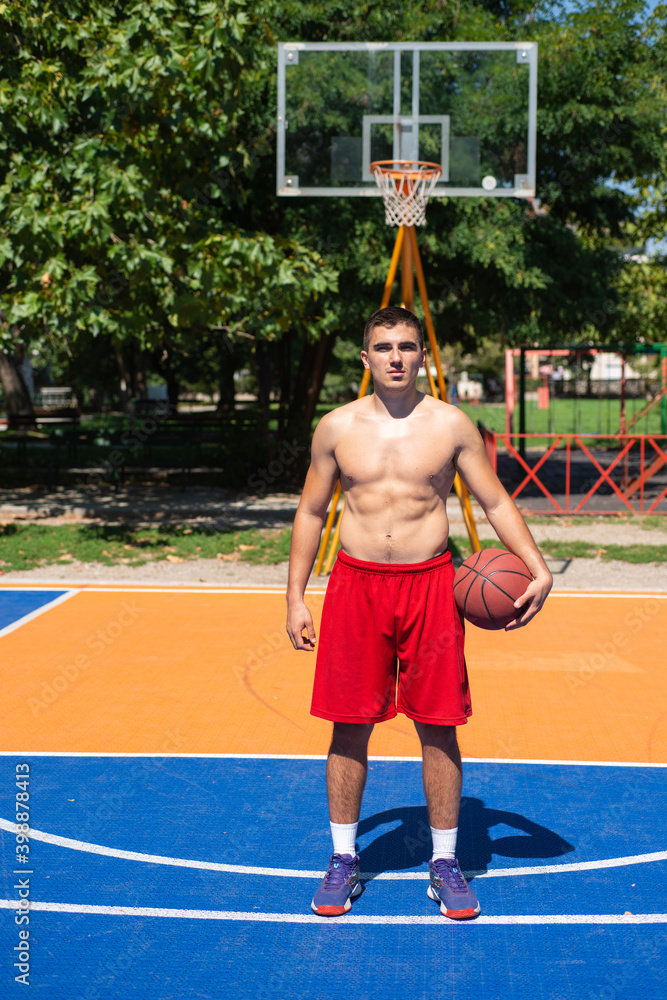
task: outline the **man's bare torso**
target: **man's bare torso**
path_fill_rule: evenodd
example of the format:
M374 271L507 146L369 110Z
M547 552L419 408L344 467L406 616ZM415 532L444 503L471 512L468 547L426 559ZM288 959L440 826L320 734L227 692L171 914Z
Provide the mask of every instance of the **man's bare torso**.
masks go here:
M523 627L540 609L552 585L551 576L521 516L487 460L480 434L471 420L457 408L415 390L420 368L427 360L418 323L412 313L398 323L395 308L369 318L360 359L373 378L374 393L324 415L314 433L309 470L294 521L287 592L288 610L287 630L295 649L313 651L317 639L313 621L303 597L320 542L322 529L336 482L340 480L347 499L339 538L346 554L367 562L407 564L425 562L444 552L448 538L446 501L458 470L463 484L472 491L503 544L522 559L534 577L517 603L517 617L506 629ZM392 322L387 326L371 322L379 317Z
M437 556L446 548L448 536L446 501L454 479L455 434L452 424L456 409L431 397L422 396L410 414L402 419L379 415L370 395L335 411L334 454L346 500L340 535L342 549L352 557L367 561L393 563L418 563Z

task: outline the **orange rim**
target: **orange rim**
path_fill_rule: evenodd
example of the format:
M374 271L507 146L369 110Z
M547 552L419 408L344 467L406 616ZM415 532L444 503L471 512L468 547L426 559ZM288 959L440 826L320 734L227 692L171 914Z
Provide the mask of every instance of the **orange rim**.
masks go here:
M442 172L442 167L438 164L426 161L394 160L372 161L369 170L374 173L377 168L381 174L397 179L408 177L412 179L438 177Z

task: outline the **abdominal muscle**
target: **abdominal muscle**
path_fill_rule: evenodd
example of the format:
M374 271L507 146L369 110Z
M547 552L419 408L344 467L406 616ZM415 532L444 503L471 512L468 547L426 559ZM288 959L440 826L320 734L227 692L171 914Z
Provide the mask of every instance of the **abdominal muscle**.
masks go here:
M340 529L340 540L343 551L352 557L365 561L381 563L421 563L438 556L446 549L449 529L444 498L435 493L429 497L417 497L411 493L393 490L389 495L379 490L364 491L363 502L358 502L353 488L346 492L346 502Z

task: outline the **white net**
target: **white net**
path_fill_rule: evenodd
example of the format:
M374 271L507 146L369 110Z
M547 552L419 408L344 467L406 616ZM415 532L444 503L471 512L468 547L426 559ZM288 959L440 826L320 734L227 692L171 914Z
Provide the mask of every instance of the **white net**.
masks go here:
M385 208L385 220L387 225L396 226L420 226L425 224L425 209L430 195L441 173L441 167L437 164L419 161L378 161L370 164L370 168L383 197Z

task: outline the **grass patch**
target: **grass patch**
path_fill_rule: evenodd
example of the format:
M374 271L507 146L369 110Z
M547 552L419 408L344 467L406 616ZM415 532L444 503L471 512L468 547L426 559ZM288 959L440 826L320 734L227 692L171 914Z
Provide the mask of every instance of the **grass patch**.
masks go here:
M126 525L61 525L57 526L0 524L0 575L10 571L23 571L55 564L69 564L75 561L113 565L139 566L152 561L180 562L200 558L254 564L275 564L288 560L292 529L254 529L242 531L208 531L179 524L145 529ZM602 547L583 541L545 541L539 544L544 556L561 559L598 557L604 560L618 560L636 564L667 563L667 545L609 545ZM461 561L473 553L467 536L453 534L448 541L454 560ZM482 548L504 548L498 539L481 540Z
M616 560L636 564L667 563L667 545L616 545L612 544L602 547L581 541L551 541L547 540L540 543L540 549L543 554L562 559L579 558L591 558L598 557L605 561Z
M546 540L539 543L539 548L543 555L558 559L587 558L600 558L605 561L616 560L636 564L667 563L667 545L609 545L602 547L583 541L556 541ZM464 559L473 553L467 536L450 536L449 545L453 559ZM505 548L498 539L481 540L481 548Z
M463 560L469 557L472 553L472 549L469 540L467 536L449 535L448 546L451 552L453 560ZM482 549L497 548L505 549L499 539L484 539L479 541Z
M642 530L653 530L655 529L667 532L667 518L656 515L647 515L642 518L636 519L636 522Z
M635 564L652 563L667 563L667 545L630 545L626 546L608 545L600 554L604 560L620 560Z
M75 560L106 565L121 564L135 566L158 560L177 562L199 558L218 558L224 561L240 561L255 564L274 564L288 559L291 530L260 529L221 532L205 531L185 525L172 525L146 529L125 525L61 525L57 526L0 524L0 573L27 570L51 564L68 564Z
M542 554L558 559L587 558L593 558L601 551L599 546L595 546L585 541L554 541L546 540L539 543L539 547Z

